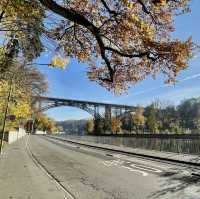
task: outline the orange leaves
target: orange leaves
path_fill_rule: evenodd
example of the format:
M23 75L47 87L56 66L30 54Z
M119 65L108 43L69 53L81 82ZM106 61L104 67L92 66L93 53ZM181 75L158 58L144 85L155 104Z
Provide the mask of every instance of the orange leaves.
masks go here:
M192 38L189 38L187 41L183 42L179 40L177 40L170 42L154 43L156 42L151 43L150 40L148 44L155 52L156 50L159 54L159 58L156 65L155 65L158 70L164 72L164 74L168 76L168 78L165 83L175 83L176 79L176 77L181 70L183 70L188 67L188 63L189 59L193 57L193 52L196 46L195 45L192 41Z
M112 132L117 133L121 131L121 127L122 123L119 118L112 118L111 120L111 124Z
M166 6L167 4L166 0L154 0L153 2L156 7L158 8L161 7L159 8Z
M85 61L89 56L89 55L88 51L80 51L76 53L76 57L81 61Z
M194 46L192 42L192 40L190 37L186 42L182 42L178 41L175 42L173 47L172 50L174 61L174 62L177 66L176 71L180 71L181 67L183 69L187 67L187 62L192 56L192 51Z
M163 72L172 80L182 70L186 68L188 59L191 58L194 45L190 38L187 42L182 42L178 40L174 41L170 40L171 32L175 30L173 22L173 17L180 13L184 13L189 11L188 7L191 0L180 0L176 1L160 0L110 0L102 1L76 0L66 1L62 0L58 1L40 1L10 0L6 12L6 21L1 21L0 26L11 28L15 31L6 32L5 36L14 36L19 39L20 54L30 61L38 57L43 50L43 43L48 43L47 41L43 42L40 37L49 38L50 46L55 46L61 50L60 54L75 58L82 62L87 62L91 69L88 73L88 77L93 81L97 81L101 85L110 90L116 93L120 93L129 88L130 85L142 80L149 74L154 76L159 72ZM64 69L69 60L60 56L54 56L49 67L56 67ZM3 0L0 8L5 9L5 5L7 1ZM7 21L11 21L11 26L7 25ZM2 52L0 47L0 62ZM48 13L45 13L48 8Z
M54 120L48 117L44 114L42 113L38 113L36 116L36 120L35 125L38 130L48 131L48 133L56 133L54 132L58 130L57 129L56 124Z
M159 17L163 20L161 21L165 21L165 23L169 23L172 19L172 17L171 13L167 12L164 12L160 13Z
M59 41L60 49L64 49L64 55L79 59L79 61L88 63L89 67L88 76L90 80L98 82L102 86L109 90L111 90L116 94L120 94L128 89L130 85L136 84L138 82L143 80L149 75L155 76L160 72L164 73L170 81L175 79L179 72L187 67L189 58L191 58L195 47L191 39L184 42L177 40L174 41L170 39L171 34L175 29L173 22L173 18L179 13L187 12L190 0L171 1L163 0L119 0L114 1L110 0L102 1L74 0L68 2L65 7L73 10L73 16L67 17L60 12L64 20L56 24L50 33L54 34L47 34L53 39ZM62 61L58 59L51 65L65 65ZM78 15L78 19L73 17Z

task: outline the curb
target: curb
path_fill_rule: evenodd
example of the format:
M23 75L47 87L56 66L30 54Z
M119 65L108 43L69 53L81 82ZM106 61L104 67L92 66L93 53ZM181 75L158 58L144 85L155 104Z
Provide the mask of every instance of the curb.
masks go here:
M150 155L137 153L124 150L120 150L106 147L97 146L92 144L83 143L77 142L79 141L74 141L57 137L46 135L45 136L47 137L58 140L66 142L77 145L84 146L91 148L103 150L114 152L125 154L132 155L139 157L146 158L154 160L164 161L169 162L181 164L192 166L200 166L200 163L195 162L191 162L187 161L174 159L170 158L168 158L157 156Z

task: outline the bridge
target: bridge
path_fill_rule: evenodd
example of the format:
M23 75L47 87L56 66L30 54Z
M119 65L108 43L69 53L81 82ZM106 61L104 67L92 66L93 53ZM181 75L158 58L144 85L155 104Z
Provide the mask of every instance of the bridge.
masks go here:
M121 117L125 115L129 115L127 113L133 112L136 108L133 106L118 104L107 103L97 102L88 101L71 99L66 99L49 97L39 96L35 96L34 98L39 110L41 111L45 111L52 108L57 107L65 106L76 107L85 111L92 115L94 119L105 119L106 122L110 123L111 119L113 116L117 117Z

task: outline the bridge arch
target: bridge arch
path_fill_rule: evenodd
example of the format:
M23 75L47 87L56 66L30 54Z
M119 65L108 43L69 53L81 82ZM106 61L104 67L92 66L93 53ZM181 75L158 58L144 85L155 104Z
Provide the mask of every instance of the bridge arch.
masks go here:
M53 108L60 107L73 107L78 108L84 111L85 111L96 119L102 119L103 117L99 112L97 105L96 107L94 106L95 107L88 106L84 104L74 104L55 102L57 103L49 103L42 106L40 104L40 106L38 110L41 112L43 112Z
M38 106L38 110L43 111L56 107L66 106L71 107L76 107L83 110L87 112L95 118L93 119L105 119L106 122L110 123L112 117L112 113L113 111L115 112L115 116L118 117L124 115L124 113L131 112L135 110L135 107L126 105L118 104L113 104L98 102L85 101L69 99L54 98L50 97L35 96L34 99L35 105L37 102ZM101 112L100 114L100 109L104 108L104 116Z

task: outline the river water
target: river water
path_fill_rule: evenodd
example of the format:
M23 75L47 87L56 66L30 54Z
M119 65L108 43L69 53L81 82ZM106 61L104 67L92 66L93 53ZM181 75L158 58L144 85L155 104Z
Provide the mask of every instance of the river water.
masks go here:
M157 138L145 138L125 137L104 136L79 136L65 135L61 135L63 138L63 136L69 138L79 140L93 142L97 143L114 145L119 146L124 146L134 148L140 148L145 149L162 151L171 152L181 153L192 154L200 154L200 138L196 139L181 139L169 138L165 139Z

